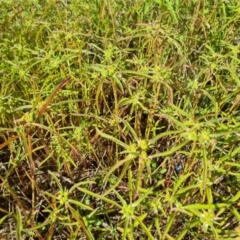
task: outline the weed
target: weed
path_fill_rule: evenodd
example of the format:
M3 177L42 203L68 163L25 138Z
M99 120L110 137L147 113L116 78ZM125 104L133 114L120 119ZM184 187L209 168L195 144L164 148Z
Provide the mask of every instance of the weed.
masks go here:
M239 202L240 194L238 186L240 181L239 146L239 75L239 4L235 1L164 1L158 0L136 1L91 1L36 0L32 1L2 1L0 13L0 111L0 192L0 235L2 239L196 239L239 239Z

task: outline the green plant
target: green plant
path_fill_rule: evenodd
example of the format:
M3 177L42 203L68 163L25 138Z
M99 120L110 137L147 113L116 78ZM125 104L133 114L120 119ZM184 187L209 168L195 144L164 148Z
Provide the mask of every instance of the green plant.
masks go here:
M1 39L0 44L0 183L1 190L0 213L1 238L75 239L239 239L239 144L239 4L236 0L224 1L171 1L151 0L143 1L99 0L84 2L76 0L21 1L1 1L0 18Z

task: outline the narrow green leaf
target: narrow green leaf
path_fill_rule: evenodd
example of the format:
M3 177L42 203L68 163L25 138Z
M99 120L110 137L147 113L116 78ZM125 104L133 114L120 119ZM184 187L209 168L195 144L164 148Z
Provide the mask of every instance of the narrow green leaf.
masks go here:
M176 146L169 150L164 152L153 154L155 155L150 155L149 158L151 159L163 156L167 156L172 154L176 152L176 151L180 149L189 143L191 140L185 140L185 141Z
M75 184L69 189L69 193L73 192L74 190L75 189L80 186L83 185L95 184L95 182L93 181L82 181L84 182L80 182L76 184Z
M170 216L169 216L167 220L167 224L164 230L163 238L164 240L167 235L170 229L175 218L177 214L177 212L172 213Z
M176 239L177 240L182 240L184 237L189 231L189 229L193 229L191 228L198 226L196 225L200 224L200 221L195 221L192 223L188 224L188 227L183 230L178 236Z
M125 174L128 169L131 162L132 161L127 161L126 164L125 164L123 169L120 175L121 176L118 176L117 182L106 191L104 192L103 196L105 196L115 189L119 184L121 181Z
M183 130L173 130L175 131L170 131L164 132L155 136L148 141L149 145L151 145L155 144L155 142L164 137L167 136L174 134L178 134L183 132Z
M142 222L148 215L148 213L145 213L140 216L138 217ZM135 217L134 224L134 228L138 227L139 223L138 219L136 218Z
M99 135L107 139L112 141L125 148L126 150L128 147L128 145L114 137L110 135L104 133L96 127L96 130Z
M121 209L123 207L116 202L110 199L96 193L94 193L86 189L79 187L77 188L82 192L86 194L94 197L98 199L100 199L115 206L116 206L116 207Z
M207 186L206 191L208 202L208 204L212 204L213 202L212 190L209 186L208 188Z
M235 207L231 206L230 209L231 211L238 220L240 223L240 213L239 212Z
M79 201L74 200L72 199L68 199L68 202L78 206L84 209L92 211L94 210L90 207L84 204Z
M142 221L140 217L135 217L135 218L139 223L139 224L148 237L148 239L152 240L156 240L155 239L152 235L148 228L146 226Z
M217 203L215 204L194 204L183 206L182 208L186 210L201 210L214 209L225 208L229 206L229 204L225 203Z
M192 173L188 173L184 175L181 175L177 181L178 182L175 182L172 194L172 196L174 196L178 189L185 180L192 175L194 174Z
M234 203L239 200L240 196L240 191L238 191L238 193L233 197L229 200L229 202Z
M190 120L191 118L189 114L186 112L182 110L184 109L182 109L177 106L173 104L169 105L172 106L170 107L176 110L180 113L182 113L180 114L186 117Z
M0 219L0 227L2 224L12 213L6 215Z
M77 221L78 225L80 225L83 230L85 233L88 240L94 240L94 238L90 230L84 220L84 218L82 218L78 211L77 212L74 208L73 209L70 205L69 208L73 216Z
M177 191L178 192L174 195L180 195L189 191L192 189L196 189L200 186L198 185L190 185L192 186L188 186Z
M121 120L127 128L131 133L135 140L137 142L139 139L136 133L129 123L130 122L123 120L125 119L120 119L119 117L120 122Z
M52 172L49 170L48 169L48 173L53 177L56 182L58 186L60 191L63 191L63 188L60 182L53 172Z
M17 236L17 240L22 240L22 231L23 227L22 224L22 220L21 211L17 205L16 208L16 213L17 227L16 234L17 232L16 238Z
M130 204L132 204L133 198L133 177L132 170L130 169L128 169L128 180L129 194L129 200Z
M188 131L189 130L188 127L181 122L176 119L172 116L168 115L170 114L164 113L164 115L166 115L168 119L172 120L172 122L173 122L183 130Z
M203 175L202 173L203 178L201 191L203 195L203 191L205 190L207 182L207 171L208 173L207 169L208 171L207 166L208 166L207 161L208 161L207 158L205 145L204 144L202 148L203 162Z
M108 179L111 174L122 165L125 163L130 161L134 159L135 157L136 156L132 155L124 159L119 161L112 167L111 168L107 173L103 180L103 183L105 183Z

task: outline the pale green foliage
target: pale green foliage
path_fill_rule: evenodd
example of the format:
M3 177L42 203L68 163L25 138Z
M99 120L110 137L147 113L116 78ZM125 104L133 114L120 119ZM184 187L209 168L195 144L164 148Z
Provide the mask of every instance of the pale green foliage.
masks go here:
M240 6L237 0L221 1L201 1L147 0L143 1L103 0L82 1L76 0L34 0L8 1L2 0L0 11L0 130L0 182L2 194L0 212L1 237L19 239L129 239L236 239L240 237L239 230L239 184L240 180L239 147L240 120L239 115L240 88L239 53L240 34L239 30Z

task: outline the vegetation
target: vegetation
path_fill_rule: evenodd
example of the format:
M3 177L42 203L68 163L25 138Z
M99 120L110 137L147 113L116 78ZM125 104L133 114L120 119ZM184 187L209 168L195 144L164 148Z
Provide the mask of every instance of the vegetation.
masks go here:
M240 69L240 33L239 29L240 11L239 2L234 0L223 1L119 0L64 1L60 0L22 0L16 1L2 0L0 12L0 111L0 149L0 231L1 239L140 239L185 239L240 239L239 211L240 157L239 137L240 133Z

